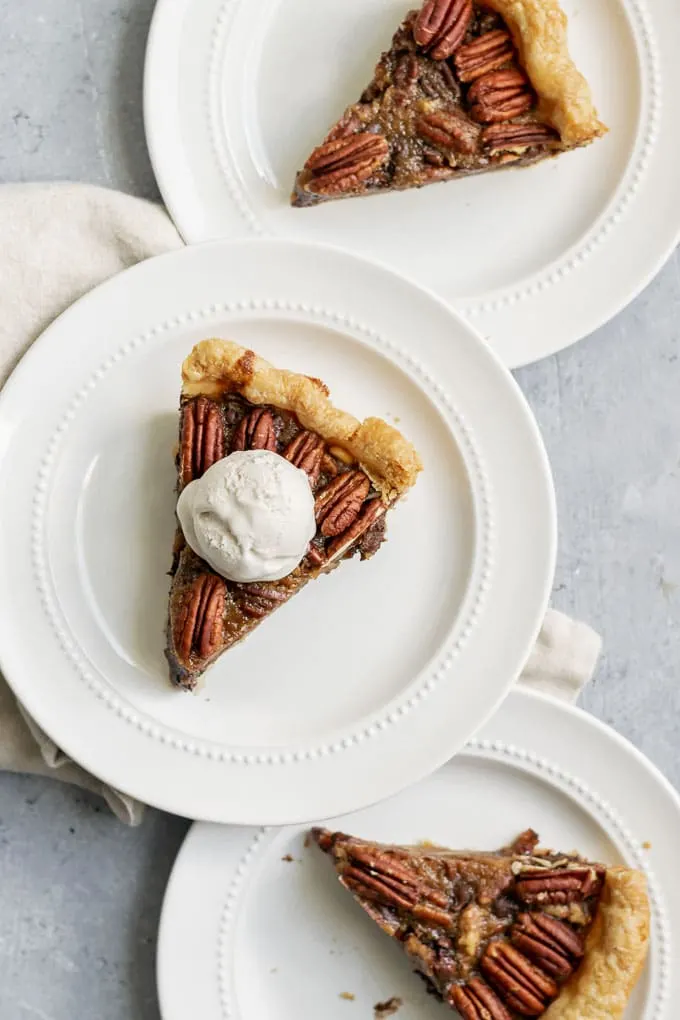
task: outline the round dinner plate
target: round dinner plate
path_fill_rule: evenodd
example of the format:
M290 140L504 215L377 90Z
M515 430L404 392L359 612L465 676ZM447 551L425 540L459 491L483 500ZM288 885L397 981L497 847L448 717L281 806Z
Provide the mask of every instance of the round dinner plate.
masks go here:
M676 168L680 162L680 141L674 97L680 92L680 21L675 0L562 0L570 21L570 45L575 61L587 77L609 134L593 145L529 169L487 174L409 192L331 203L310 209L292 209L288 202L296 172L349 102L357 101L402 16L420 0L257 0L158 0L149 40L145 80L145 125L154 170L166 204L186 241L269 236L328 242L384 262L439 294L472 321L510 368L531 362L561 349L607 321L640 291L670 254L680 235L680 204L677 200Z
M395 792L437 767L458 748L495 708L522 667L542 620L553 575L555 544L554 498L548 464L535 422L515 382L475 333L441 302L384 269L332 249L272 241L195 246L146 262L93 291L52 324L20 364L0 397L0 485L6 496L0 522L0 666L27 710L65 751L100 778L145 802L194 818L235 823L280 823L354 809ZM172 687L162 651L174 530L175 448L181 362L198 339L224 335L252 348L276 365L324 379L341 409L395 421L420 451L425 468L413 492L390 515L389 540L371 562L351 561L311 584L211 667L195 696Z
M305 828L236 828L197 824L192 828L177 859L166 894L159 936L158 983L163 1020L181 1020L197 1014L204 1020L284 1020L373 1018L373 1004L401 998L398 1020L440 1020L449 1013L427 993L397 946L369 921L337 881L329 860L314 846L305 846ZM676 932L680 926L680 884L677 877L677 849L680 844L680 799L658 772L628 742L590 716L547 697L515 691L466 749L433 775L386 802L322 824L382 842L415 843L425 839L454 848L494 849L507 844L529 826L539 832L543 845L566 851L576 848L590 859L636 867L647 873L652 911L652 938L648 962L624 1020L675 1020L680 986Z

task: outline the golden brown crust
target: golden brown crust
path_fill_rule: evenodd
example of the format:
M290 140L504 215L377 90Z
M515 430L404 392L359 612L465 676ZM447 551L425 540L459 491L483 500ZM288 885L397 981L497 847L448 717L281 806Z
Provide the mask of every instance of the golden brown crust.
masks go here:
M567 18L557 0L487 0L488 5L503 17L512 34L520 55L520 60L539 98L538 117L557 129L565 148L587 144L608 131L600 121L592 102L589 86L574 64L569 53L567 37Z
M201 394L218 397L227 392L237 392L254 404L269 404L295 414L302 426L319 434L331 444L345 448L363 468L386 499L392 500L402 495L413 485L422 466L415 448L394 428L378 418L368 418L361 422L349 414L336 408L328 398L328 390L321 381L275 367L254 353L230 341L209 338L196 345L182 366L183 392L187 397Z
M623 1015L646 958L648 948L650 920L645 878L642 873L624 868L612 868L608 870L596 920L588 936L584 960L572 979L563 987L559 997L543 1015L542 1020L619 1020Z

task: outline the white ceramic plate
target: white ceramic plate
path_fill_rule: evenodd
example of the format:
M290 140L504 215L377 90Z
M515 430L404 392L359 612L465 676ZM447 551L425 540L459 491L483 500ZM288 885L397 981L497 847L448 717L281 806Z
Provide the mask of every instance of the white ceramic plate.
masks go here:
M149 42L145 86L145 121L151 157L163 196L186 241L268 235L329 242L382 261L435 291L473 321L508 366L515 367L557 351L606 322L641 290L674 248L680 234L676 168L680 162L680 140L674 96L680 93L680 25L676 0L565 0L573 55L590 82L609 135L591 147L530 169L480 176L408 193L332 203L310 210L290 209L288 198L295 173L347 104L357 99L402 15L418 0L257 0L158 0Z
M521 668L542 618L552 578L555 540L554 502L549 469L536 425L514 381L475 334L441 303L389 272L333 250L275 241L191 247L136 267L90 294L52 325L23 361L0 398L0 487L6 495L0 522L0 659L3 671L30 712L63 748L92 772L139 799L191 817L246 823L295 821L316 816L329 804L339 813L384 797L434 769L461 745L495 707ZM391 515L390 540L372 562L352 562L308 587L210 670L202 691L194 697L170 687L163 655L163 632L174 525L174 463L181 362L197 339L217 335L234 337L279 365L324 378L341 408L398 422L421 452L426 469L413 492Z
M192 829L178 857L166 895L161 922L158 961L158 982L163 1020L182 1020L195 1015L204 1020L303 1020L320 1015L329 1020L373 1017L372 1005L395 996L404 999L397 1020L440 1020L452 1014L430 997L405 960L402 951L373 926L335 879L330 862L314 847L304 848L304 828L268 829L219 827L201 824ZM330 826L383 841L412 842L424 839L456 847L497 848L531 825L540 833L544 844L564 849L575 847L592 858L647 870L653 911L652 945L648 964L625 1015L627 1020L675 1020L680 987L676 938L680 922L680 885L677 872L677 849L680 844L680 799L658 772L629 743L585 713L540 696L515 692L463 752L431 777L382 804L329 822ZM339 997L344 991L356 996L352 1002Z

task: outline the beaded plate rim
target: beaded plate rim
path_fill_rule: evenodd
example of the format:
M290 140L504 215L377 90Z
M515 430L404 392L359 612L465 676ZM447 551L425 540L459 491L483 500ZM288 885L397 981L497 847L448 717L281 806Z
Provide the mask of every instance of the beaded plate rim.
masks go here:
M449 396L419 359L374 329L351 316L318 305L289 300L250 298L228 303L213 303L178 315L153 326L123 343L112 355L104 359L72 397L57 424L40 463L32 501L31 554L34 578L44 613L63 652L79 679L110 711L141 734L179 751L209 760L244 766L290 765L348 751L402 721L410 712L422 705L447 674L481 618L494 570L494 531L493 494L483 458L470 427ZM451 631L432 662L421 674L421 684L394 699L378 717L329 743L249 753L227 747L219 742L192 737L153 719L121 696L88 660L67 623L52 581L45 533L48 501L60 450L81 406L115 365L154 338L219 315L227 317L264 316L274 313L318 322L331 328L340 329L391 359L420 388L445 419L465 463L475 508L478 534L476 553L464 598L467 613L454 621Z

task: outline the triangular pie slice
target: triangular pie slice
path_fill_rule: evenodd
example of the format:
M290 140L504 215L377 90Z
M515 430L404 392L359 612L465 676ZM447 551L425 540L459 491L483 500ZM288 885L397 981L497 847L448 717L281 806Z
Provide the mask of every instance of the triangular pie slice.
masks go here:
M312 833L319 846L332 857L341 882L382 931L400 942L409 959L434 994L466 1020L518 1020L523 1017L542 1017L546 1020L616 1020L622 1016L645 961L649 937L649 909L644 876L638 871L591 862L572 852L564 854L538 848L538 836L529 829L509 847L491 853L456 851L430 846L396 846L379 844L318 828Z
M386 514L415 481L422 465L414 448L396 429L376 417L360 421L331 404L324 382L274 367L251 351L225 340L213 339L199 343L183 364L178 457L178 493L218 460L237 450L266 449L279 454L307 473L315 499L317 531L301 564L283 580L241 584L221 578L187 545L179 528L176 536L169 605L166 654L174 683L192 690L205 669L234 644L244 638L309 581L335 568L343 559L358 554L365 560L376 552L385 538Z
M556 0L427 0L420 11L411 11L397 30L389 50L382 55L373 78L358 102L352 104L309 158L297 176L291 200L295 206L309 206L328 200L410 188L511 166L526 166L591 142L606 131L592 103L588 85L570 58L567 41L567 19Z

